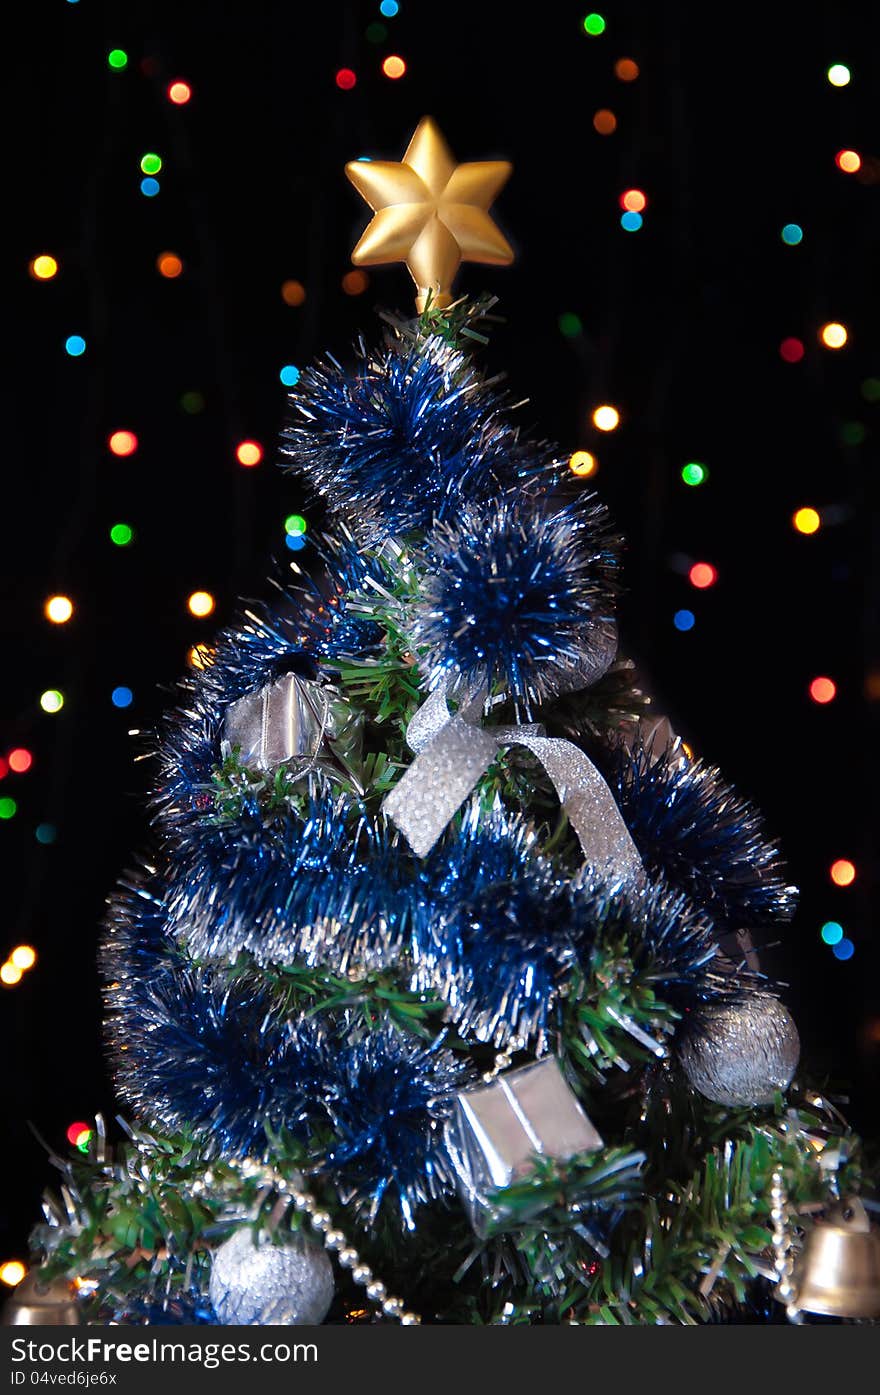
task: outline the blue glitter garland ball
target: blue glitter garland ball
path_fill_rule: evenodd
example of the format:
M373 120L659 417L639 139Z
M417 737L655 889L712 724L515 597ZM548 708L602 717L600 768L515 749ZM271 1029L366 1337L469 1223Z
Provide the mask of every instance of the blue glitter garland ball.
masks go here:
M695 906L709 915L718 933L790 920L796 907L797 889L786 883L779 849L764 836L763 820L754 806L731 788L722 778L718 770L698 760L680 761L678 749L657 756L640 745L631 748L622 744L615 749L607 771L611 787L633 839L649 871L685 893Z
M455 1191L442 1140L442 1125L452 1109L455 1094L473 1080L470 1071L438 1042L430 1044L386 1026L336 1050L328 1061L323 1086L323 1105L336 1137L326 1152L327 1164L346 1194L372 1222L385 1198L409 1230L414 1228L414 1211L420 1204Z
M229 981L211 971L189 966L145 981L127 1024L125 1050L113 1062L120 1095L151 1127L164 1131L194 1130L210 1154L241 1156L268 1152L267 1127L303 1131L311 1100L299 1083L312 1073L310 1042L302 1046L278 1012L267 989L248 980Z
M413 614L412 641L432 689L459 675L476 684L498 682L526 710L565 688L567 678L589 663L613 618L617 556L605 508L593 500L581 500L552 512L525 493L462 509L455 519L438 525L426 543L427 578Z
M283 457L343 516L360 541L375 546L387 537L425 530L433 521L459 509L463 500L483 497L516 480L518 435L506 418L502 399L484 380L469 357L436 335L418 341L394 338L376 352L359 343L357 367L349 373L333 359L305 370L291 400L297 417L284 433Z

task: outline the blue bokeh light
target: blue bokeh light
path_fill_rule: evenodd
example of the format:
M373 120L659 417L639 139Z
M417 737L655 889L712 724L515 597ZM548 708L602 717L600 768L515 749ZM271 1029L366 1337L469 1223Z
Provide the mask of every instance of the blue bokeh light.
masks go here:
M621 227L627 231L637 231L642 227L643 221L642 215L638 212L627 210L622 214L620 219Z
M65 342L65 349L68 355L74 357L78 357L85 353L86 345L86 341L81 335L70 335Z
M300 377L300 370L295 366L290 363L282 367L279 374L281 382L286 386L295 386Z
M852 941L847 938L843 938L838 943L833 946L832 951L833 955L839 960L844 961L851 959L855 951L855 947Z
M146 177L141 180L140 188L143 195L147 197L155 197L160 191L160 185L159 181L152 177Z
M118 708L126 708L130 706L133 701L133 693L131 689L126 686L118 686L112 691L111 700L114 706Z
M689 631L694 627L695 619L693 612L687 609L679 609L674 616L674 624L676 629L683 632Z

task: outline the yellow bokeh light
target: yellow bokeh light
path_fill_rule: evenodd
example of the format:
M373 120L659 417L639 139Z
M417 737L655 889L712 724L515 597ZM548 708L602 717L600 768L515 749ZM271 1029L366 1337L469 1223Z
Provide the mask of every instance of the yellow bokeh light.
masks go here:
M838 349L846 344L848 337L848 331L843 324L836 322L829 322L823 326L820 332L820 340L827 348Z
M37 958L36 951L30 945L20 945L15 948L10 956L10 962L17 968L23 972L33 968Z
M795 528L799 533L808 535L817 532L821 524L820 514L814 508L808 507L799 508L794 514L792 520Z
M857 151L850 149L845 149L838 152L836 159L837 166L842 172L849 173L855 173L859 171L862 163L860 155Z
M45 603L44 612L47 619L56 624L63 624L70 620L73 614L73 604L67 596L57 595L49 598Z
M188 654L188 661L191 667L201 670L211 666L213 664L216 651L208 645L203 643L199 643L191 647Z
M595 427L604 432L610 432L617 428L620 422L620 414L616 408L607 404L603 404L595 409L592 414L592 420Z
M194 616L201 618L208 616L214 610L215 602L213 595L206 591L196 591L189 596L187 604L190 611Z
M49 255L38 255L30 264L31 275L37 280L50 280L58 273L58 264L55 258Z
M19 982L22 976L22 970L12 963L11 960L8 960L0 966L0 982L7 986L14 986Z
M692 760L694 757L694 752L692 747L687 742L683 741L681 743L681 748L687 757L687 758Z
M572 473L579 477L586 477L592 475L598 467L598 462L596 458L591 452L584 450L578 450L573 453L569 460L569 467Z
M17 1286L24 1278L27 1272L26 1266L21 1262L17 1260L11 1260L3 1263L0 1267L0 1281L11 1287Z

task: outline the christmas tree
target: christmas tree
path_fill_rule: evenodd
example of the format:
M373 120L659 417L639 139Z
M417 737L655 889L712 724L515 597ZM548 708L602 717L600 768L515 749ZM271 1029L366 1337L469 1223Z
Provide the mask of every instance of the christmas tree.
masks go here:
M642 689L634 662L619 650L614 604L621 585L621 542L603 505L546 443L527 438L498 378L483 368L494 300L454 300L450 286L461 259L504 264L513 253L488 212L511 170L503 161L456 164L432 120L422 121L401 162L357 161L346 170L375 213L353 256L358 264L405 260L418 289L416 318L387 317L376 343L359 342L353 364L318 362L297 383L280 454L336 515L307 574L296 562L204 655L156 737L155 848L111 896L102 947L108 1050L124 1108L126 1137L112 1146L99 1119L86 1154L58 1160L66 1185L33 1236L40 1264L15 1294L15 1322L40 1296L90 1322L639 1324L800 1320L805 1311L858 1320L880 1316L880 1246L858 1195L866 1184L859 1143L831 1102L796 1078L799 1047L795 1025L750 949L791 916L797 897L757 811L682 743ZM810 1259L809 1225L863 1258L850 1286Z

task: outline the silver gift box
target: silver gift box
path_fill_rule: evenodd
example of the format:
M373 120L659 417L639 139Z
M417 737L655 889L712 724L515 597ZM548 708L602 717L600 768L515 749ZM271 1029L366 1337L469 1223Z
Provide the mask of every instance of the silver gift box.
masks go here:
M221 748L224 756L238 746L242 765L270 772L285 763L294 779L319 766L329 773L342 772L357 785L362 721L331 686L290 672L230 705L224 721Z
M511 1184L531 1171L536 1154L560 1160L600 1148L603 1141L566 1082L555 1056L548 1056L533 1064L504 1074L487 1085L460 1092L445 1131L446 1148L455 1171L461 1194L475 1229L481 1234L492 1214L487 1198L490 1193Z

